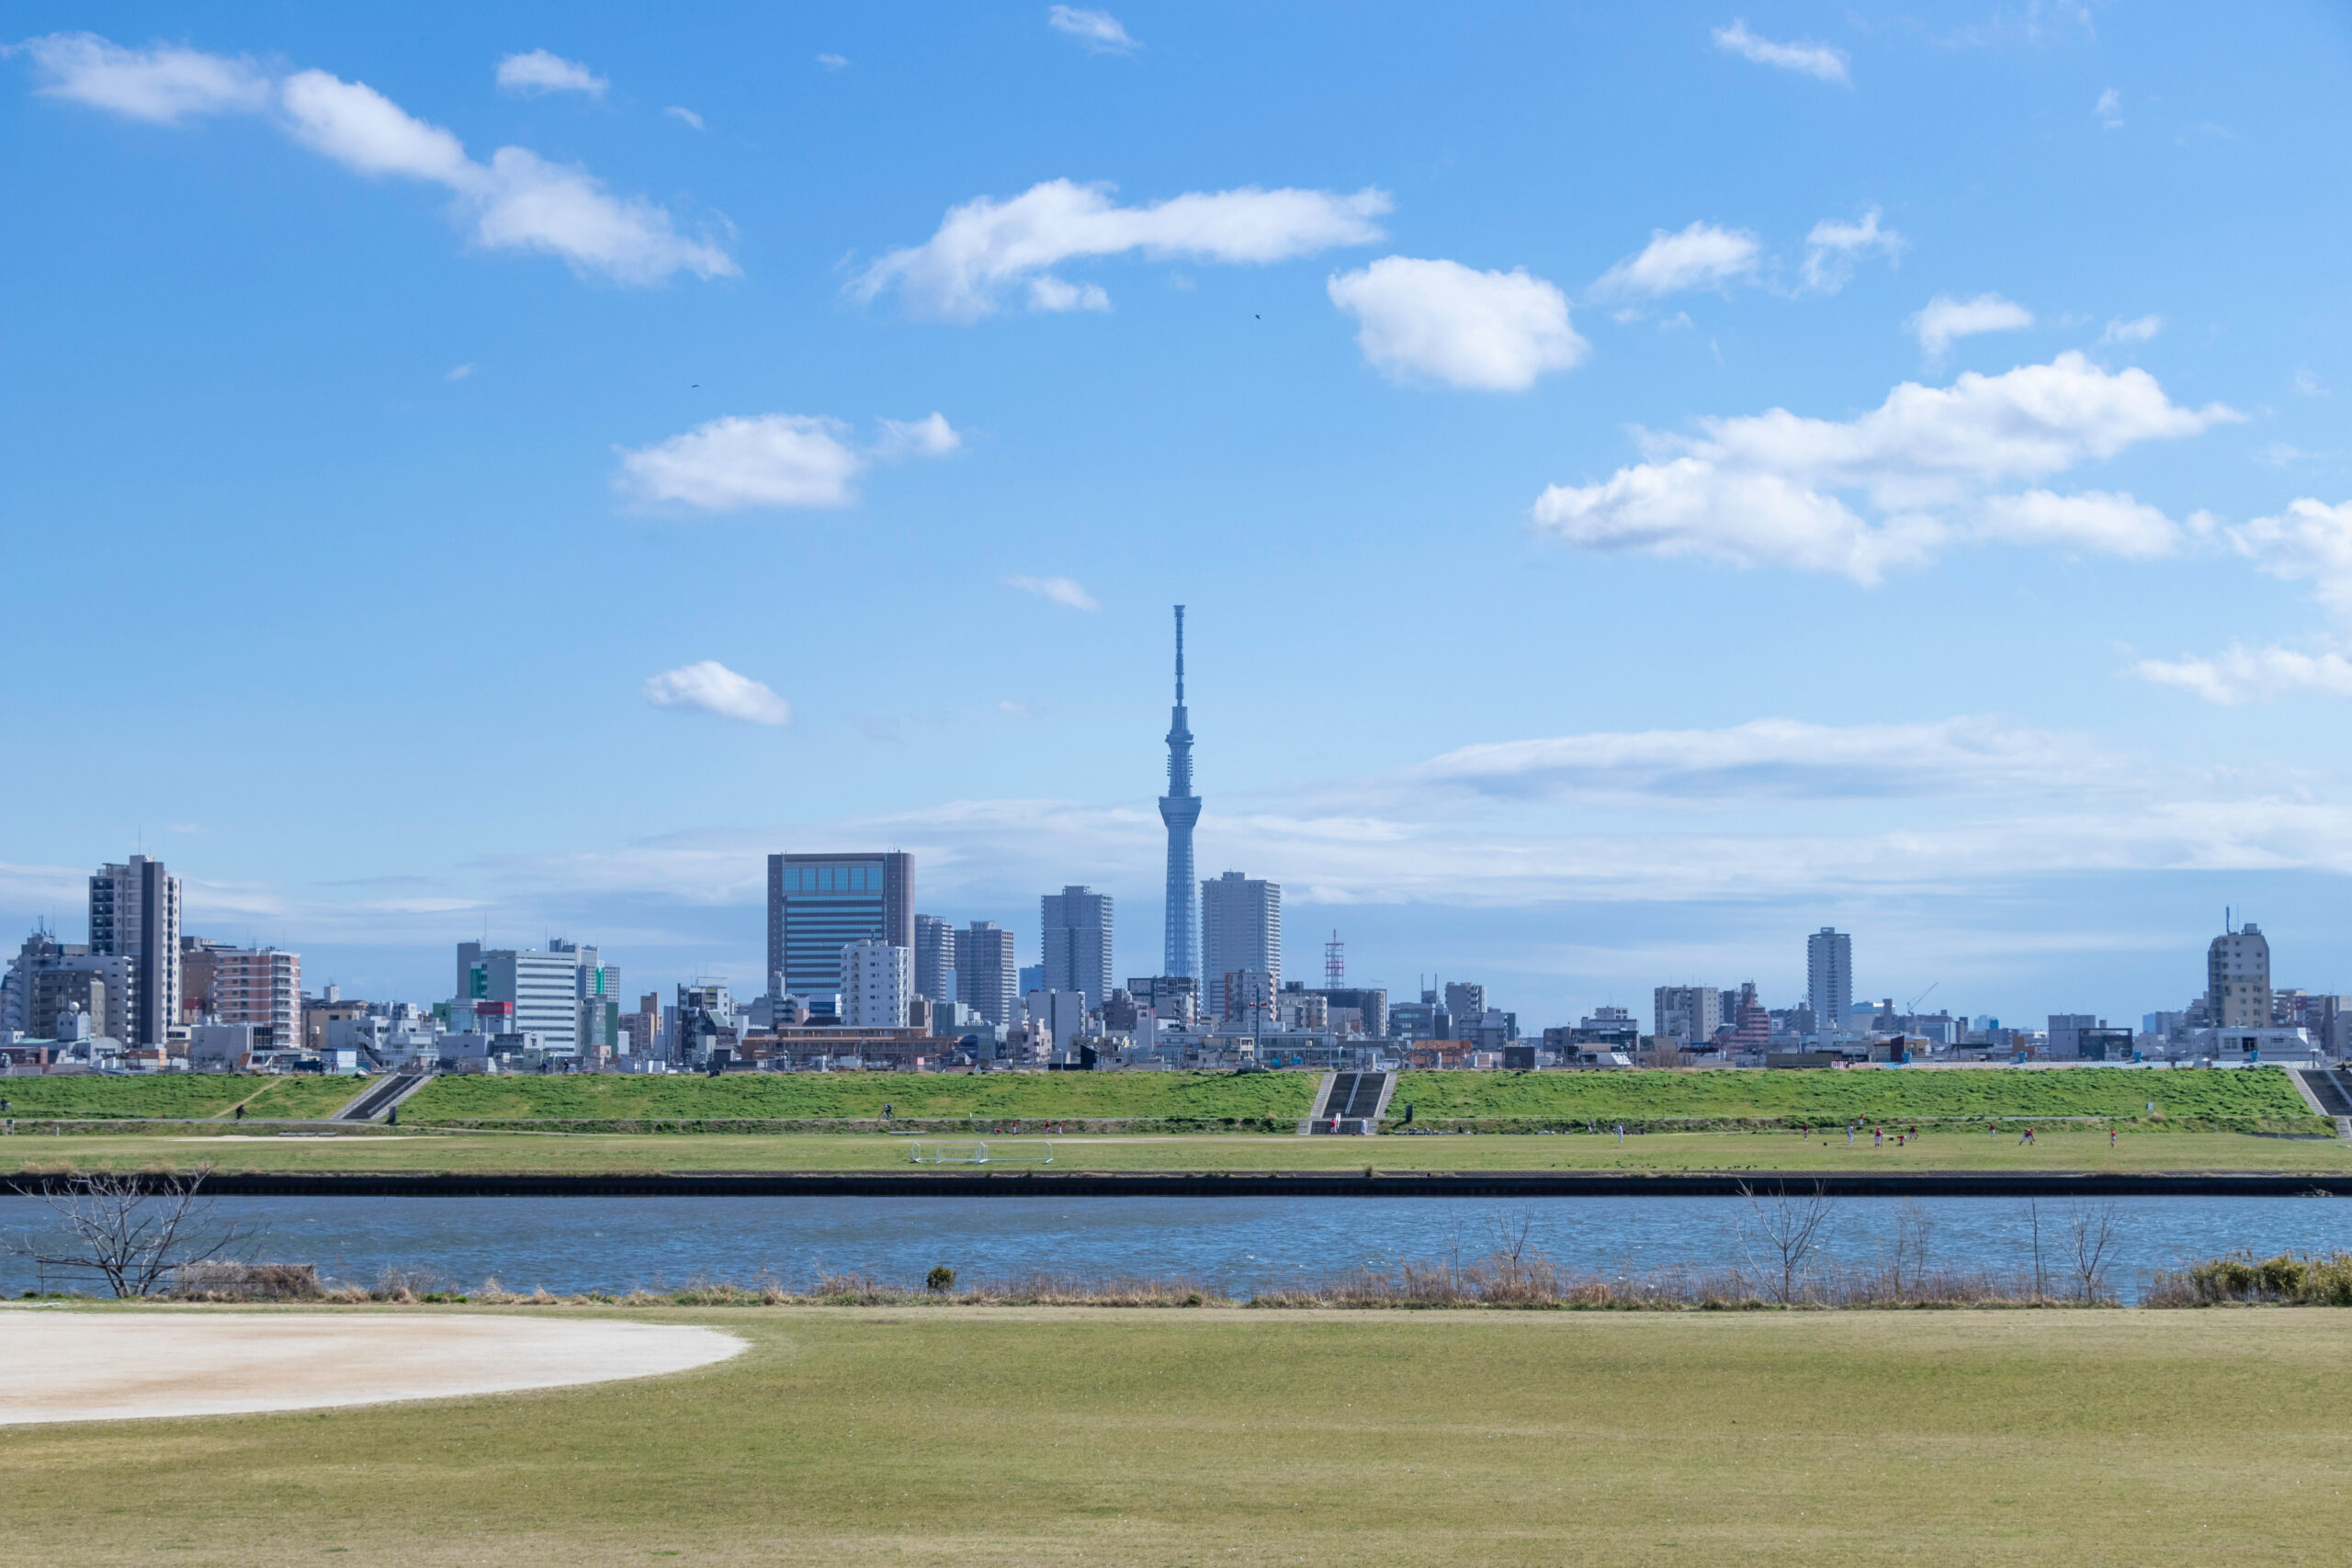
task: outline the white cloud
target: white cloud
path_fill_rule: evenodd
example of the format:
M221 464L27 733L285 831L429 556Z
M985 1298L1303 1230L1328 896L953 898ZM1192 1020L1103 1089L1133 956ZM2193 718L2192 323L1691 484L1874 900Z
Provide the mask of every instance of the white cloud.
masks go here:
M1522 270L1479 272L1449 260L1390 256L1329 279L1326 288L1335 306L1359 322L1358 343L1368 363L1399 378L1424 377L1461 387L1501 390L1524 390L1544 371L1569 368L1581 360L1589 346L1572 328L1566 298L1556 287Z
M2142 679L2179 689L2218 705L2240 705L2250 701L2266 701L2301 691L2352 697L2352 660L2335 651L2310 654L2276 647L2250 649L2234 645L2219 658L2187 656L2176 660L2146 660L2133 665L2131 671Z
M1749 32L1743 20L1735 20L1729 27L1713 28L1713 39L1719 49L1740 55L1752 62L1801 73L1826 81L1849 85L1849 57L1841 51L1820 43L1777 43Z
M1755 274L1761 250L1754 234L1695 221L1677 234L1656 230L1649 243L1639 253L1614 265L1594 283L1591 292L1599 299L1657 297L1685 290L1725 287Z
M501 147L485 164L469 157L458 139L446 129L417 119L370 85L305 69L276 85L282 128L299 142L362 175L420 179L451 191L478 243L485 247L532 250L560 255L579 271L629 284L655 284L682 270L707 278L739 270L722 248L676 234L669 212L642 199L615 197L584 169L549 163L522 147ZM184 50L126 51L89 35L60 35L27 45L54 78L48 91L133 118L171 123L193 112L266 107L271 85L250 63Z
M882 437L864 452L849 444L847 424L831 417L781 414L723 417L648 447L622 450L615 485L641 504L708 513L751 509L827 508L849 505L856 500L854 482L874 457L944 457L961 448L961 438L941 413L915 421L881 420Z
M1074 7L1065 4L1054 4L1048 10L1048 26L1077 39L1091 52L1127 53L1139 47L1115 17L1102 10Z
M2337 618L2352 623L2352 501L2332 506L2315 499L2300 498L2291 502L2281 515L2258 518L2224 531L2230 545L2265 573L2283 580L2313 581L2315 597Z
M936 411L921 420L902 422L885 418L878 421L884 434L875 448L876 456L887 457L944 457L962 449L962 436L952 428L943 414Z
M475 367L470 361L458 366L446 373L445 379L453 382L468 378L473 374Z
M1148 256L1238 264L1272 263L1337 246L1375 243L1383 235L1374 220L1390 209L1390 198L1374 188L1350 195L1291 188L1191 193L1141 208L1114 204L1109 186L1058 180L1043 183L1005 202L984 197L950 209L933 238L921 245L890 251L865 270L852 287L856 297L868 299L895 286L916 314L967 322L998 308L1005 289L1046 279L1050 269L1066 260L1140 252ZM1067 309L1070 298L1050 286L1063 283L1052 278L1043 295L1032 293L1033 305Z
M2160 333L2164 324L2163 318L2155 314L2148 314L2130 321L2113 320L2109 322L2098 341L2098 345L2140 344L2150 341Z
M836 53L820 53L814 57L816 62L829 71L838 71L847 67L851 63L847 58Z
M724 250L675 234L666 210L640 199L616 199L585 170L547 162L525 148L502 147L486 165L471 161L454 134L414 118L365 84L344 82L324 72L307 71L288 78L282 92L292 134L319 152L362 174L399 175L440 184L458 195L461 209L473 217L475 240L485 247L536 250L561 256L576 268L625 283L650 285L684 269L707 278L739 271Z
M2093 111L2105 130L2120 130L2125 123L2120 107L2120 96L2117 89L2109 87L2099 95Z
M847 428L841 421L823 417L772 414L719 418L651 446L622 452L618 483L640 501L709 512L760 508L839 507L854 501L854 481L864 468L864 458L843 440Z
M52 34L29 39L15 48L29 54L46 79L37 92L153 123L175 124L190 117L213 113L258 112L268 107L270 79L249 59L221 57L186 48L160 44L145 50L124 49L97 35L84 32Z
M2299 368L2293 373L2292 385L2299 394L2311 397L2322 397L2329 395L2327 389L2315 373L2307 368Z
M496 84L506 91L533 96L563 91L578 92L600 98L608 86L608 80L595 76L585 64L560 57L541 48L526 53L513 54L501 59L496 71Z
M1076 581L1068 577L1039 577L1011 574L1000 580L1006 586L1044 598L1068 607L1083 611L1093 611L1100 608L1098 602Z
M1014 718L1024 720L1034 719L1039 716L1039 709L1033 705L1023 701L1008 699L1000 702L999 706L1000 711Z
M668 106L662 112L667 115L677 118L698 131L705 130L704 118L695 111L681 106Z
M2298 498L2280 513L2222 530L2229 546L2268 576L2313 584L2313 596L2339 624L2352 624L2352 500L2334 506L2312 498ZM2144 680L2173 686L2216 705L2233 705L2301 691L2352 697L2352 660L2329 649L2312 654L2278 647L2254 648L2235 645L2218 657L2186 656L2175 660L2145 660L2132 666L2132 672Z
M1777 408L1760 415L1703 421L1697 437L1651 437L1652 457L1594 485L1548 487L1532 508L1537 529L1578 547L1707 557L1743 566L1779 565L1875 583L1890 570L1922 564L1951 542L2026 540L2136 557L2177 547L2180 528L2127 495L1987 494L1996 485L2041 479L2145 440L2182 438L2239 415L2217 404L2198 411L2172 404L2154 378L2137 368L2110 373L2072 351L2043 366L2025 366L1996 377L1965 373L1948 389L1901 383L1880 407L1849 422L1804 418Z
M1077 310L1105 312L1113 308L1106 290L1095 284L1074 285L1047 274L1031 278L1028 294L1030 308L1035 310L1056 312Z
M475 237L485 246L538 250L560 256L582 272L598 273L623 284L653 285L682 270L704 278L739 275L740 269L721 247L677 235L666 210L641 198L616 199L584 169L545 162L525 148L499 148L490 167L485 195L480 198Z
M1985 498L1973 533L1976 537L1988 540L2071 548L2135 559L2155 558L2175 553L2184 540L2184 528L2156 508L2136 502L2128 492L2089 491L2062 496L2043 489Z
M647 700L657 706L684 708L754 724L781 727L790 719L790 705L765 684L729 669L716 660L701 660L648 679L642 687Z
M325 72L310 69L288 78L282 88L283 103L292 134L306 145L361 174L414 178L442 184L472 196L485 188L484 171L468 157L459 140L448 130L413 118L386 97L362 83L347 83Z
M1880 210L1873 208L1857 223L1826 219L1817 222L1808 235L1802 276L1804 287L1815 292L1835 293L1849 279L1857 260L1873 250L1894 262L1907 249L1907 243L1897 231L1879 227Z
M1901 725L1826 726L1781 718L1760 719L1721 729L1598 733L1468 746L1406 770L1408 781L1521 799L1634 795L1682 798L1777 796L1835 798L1974 794L1990 788L2050 790L2075 785L2107 768L2080 738L2004 727L1987 716Z
M1905 323L1931 359L1940 358L1953 341L1965 336L2031 327L2035 321L2030 311L1996 293L1984 293L1963 301L1940 293Z

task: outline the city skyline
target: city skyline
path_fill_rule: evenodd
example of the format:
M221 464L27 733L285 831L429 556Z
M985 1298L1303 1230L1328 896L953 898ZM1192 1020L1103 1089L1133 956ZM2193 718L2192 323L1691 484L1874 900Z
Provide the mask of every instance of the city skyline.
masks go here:
M306 981L423 996L450 941L597 931L644 974L717 973L760 990L763 856L892 845L923 862L925 910L1021 930L1042 892L1083 884L1125 903L1121 970L1162 947L1168 832L1156 809L1170 604L1187 604L1191 683L1214 744L1193 871L1279 882L1299 930L1343 929L1359 978L1474 975L1529 1018L1645 1005L1659 978L1752 976L1778 1002L1804 986L1790 931L1859 931L1858 992L1962 992L1990 1013L2129 1012L2185 998L2179 963L2234 905L2275 934L2280 972L2352 988L2352 751L2330 722L2352 687L2337 612L2352 461L2338 435L2352 347L2333 299L2346 217L2309 195L2352 114L2331 87L2352 47L2340 10L2298 7L2213 52L2188 8L2143 4L1873 20L1826 6L1747 17L1666 6L1613 17L1496 5L1446 28L1403 12L1126 11L1127 51L1087 51L1030 6L960 10L911 31L848 7L502 19L430 6L396 30L356 16L114 10L96 35L15 39L0 73L9 204L44 241L1 262L20 296L51 301L15 339L0 507L20 604L105 604L149 635L100 637L17 688L14 735L55 739L1 784L0 919L74 929L89 867L141 848L185 876L186 930L303 952ZM498 62L543 49L596 91L502 86ZM557 187L613 222L604 249L530 216ZM254 691L334 743L253 750ZM159 637L239 680L158 682Z

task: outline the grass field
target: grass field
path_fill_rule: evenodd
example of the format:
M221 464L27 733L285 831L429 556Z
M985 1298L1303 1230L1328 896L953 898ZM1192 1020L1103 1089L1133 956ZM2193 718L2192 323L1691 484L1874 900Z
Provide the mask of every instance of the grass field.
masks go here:
M1773 1123L1960 1122L1992 1117L2095 1117L2233 1131L2324 1131L2279 1068L2171 1072L2085 1068L2065 1070L1850 1071L1414 1072L1401 1075L1390 1112L1394 1122L1410 1103L1419 1124L1469 1124L1498 1131L1603 1124ZM888 1103L898 1119L1164 1123L1165 1132L1295 1123L1311 1111L1318 1074L1282 1072L1241 1075L1179 1073L861 1074L442 1076L401 1107L401 1122L413 1126L558 1119L633 1133L649 1122L876 1121ZM249 1116L294 1118L328 1115L357 1089L350 1080L170 1075L148 1078L9 1078L2 1089L20 1119L218 1117L243 1100Z
M227 1117L242 1103L250 1117L296 1119L328 1117L356 1096L365 1085L351 1077L246 1075L172 1073L136 1077L9 1077L0 1079L0 1096L9 1102L8 1115L22 1120L47 1119L128 1120Z
M703 1563L1472 1565L1963 1562L2100 1568L2233 1561L2306 1565L2341 1562L2352 1441L2340 1371L2352 1358L2352 1313L2287 1311L1664 1314L774 1308L658 1311L641 1315L729 1328L751 1343L736 1360L668 1379L543 1393L276 1416L0 1428L6 1554L18 1562L239 1564L338 1557L346 1563Z
M1054 1137L1055 1170L1464 1169L1838 1170L2110 1169L2114 1170L2352 1169L2352 1145L2342 1141L2131 1128L2109 1149L2106 1132L2059 1125L2039 1128L2034 1146L2019 1147L2015 1133L1932 1133L1900 1149L1783 1133L1679 1133L1629 1136L1528 1135L1330 1137L1199 1135ZM390 1170L595 1174L708 1171L908 1169L909 1138L864 1134L597 1134L422 1133L296 1138L267 1135L26 1135L0 1140L0 1170L171 1168L273 1171Z

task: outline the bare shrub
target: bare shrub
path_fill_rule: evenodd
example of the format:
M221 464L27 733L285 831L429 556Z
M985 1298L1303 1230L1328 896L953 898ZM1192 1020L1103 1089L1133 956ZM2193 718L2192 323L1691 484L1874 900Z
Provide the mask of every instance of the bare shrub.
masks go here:
M1741 1245L1752 1267L1758 1268L1766 1289L1783 1306L1798 1303L1806 1261L1822 1239L1822 1231L1831 1213L1831 1201L1818 1182L1807 1199L1793 1199L1783 1188L1768 1200L1742 1182L1738 1191L1747 1200L1754 1218L1755 1231L1743 1223L1740 1231Z
M43 1274L99 1280L119 1299L148 1297L164 1289L180 1270L222 1260L257 1237L258 1231L215 1220L211 1201L199 1197L206 1172L188 1177L168 1177L151 1186L135 1177L101 1173L68 1176L61 1188L15 1189L42 1201L54 1215L62 1237L53 1242L36 1239L10 1249L31 1259Z
M2077 1299L2089 1303L2102 1299L2106 1290L2106 1277L2118 1239L2116 1205L2110 1201L2096 1205L2070 1204L2064 1234L2069 1264L2077 1288Z
M184 1300L227 1302L322 1300L328 1294L319 1280L315 1264L251 1263L225 1260L213 1260L182 1265L174 1273L171 1294Z

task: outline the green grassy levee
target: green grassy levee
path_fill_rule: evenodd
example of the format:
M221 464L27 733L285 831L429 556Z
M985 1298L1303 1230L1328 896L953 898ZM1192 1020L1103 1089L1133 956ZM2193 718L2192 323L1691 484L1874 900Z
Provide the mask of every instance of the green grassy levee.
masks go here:
M775 1562L996 1568L1014 1564L1477 1565L1958 1562L2109 1568L2233 1562L2328 1565L2341 1561L2352 1428L2339 1393L2352 1353L2352 1313L2105 1311L1687 1314L1013 1309L676 1308L619 1314L723 1327L750 1342L736 1359L677 1377L511 1395L236 1417L0 1427L0 1491L10 1561L94 1565L324 1561L354 1564Z
M2325 1131L2279 1068L2154 1071L2092 1067L2064 1070L1411 1072L1401 1075L1389 1114L1394 1123L1411 1104L1417 1122L1517 1130L1606 1124L1836 1124L2020 1117L2153 1120L2231 1131ZM651 1122L875 1122L888 1104L899 1121L1155 1123L1169 1131L1295 1123L1311 1112L1319 1074L1286 1071L1242 1074L1134 1072L945 1074L443 1075L402 1105L401 1122L411 1126L534 1122L605 1123L623 1132ZM44 1077L5 1080L17 1117L107 1120L223 1116L241 1102L249 1116L295 1118L330 1114L361 1087L350 1078L167 1075L141 1078Z
M1866 1135L1849 1148L1841 1137L1803 1139L1788 1132L1654 1134L1628 1136L1505 1135L1304 1137L1294 1135L1051 1136L1056 1171L1235 1170L2352 1170L2352 1144L2333 1139L2123 1129L2111 1149L2105 1131L2060 1126L2039 1128L2034 1145L2021 1147L2016 1131L1926 1134L1915 1144L1873 1147ZM867 1134L666 1134L379 1132L322 1138L209 1133L0 1138L0 1170L212 1168L227 1171L381 1171L587 1175L711 1171L907 1170L912 1137Z

